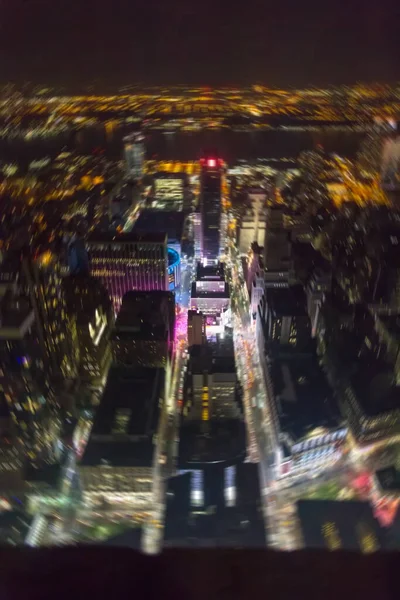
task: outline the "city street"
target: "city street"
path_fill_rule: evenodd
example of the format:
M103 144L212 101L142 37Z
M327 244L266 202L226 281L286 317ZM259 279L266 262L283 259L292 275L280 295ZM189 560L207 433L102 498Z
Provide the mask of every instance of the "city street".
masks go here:
M229 240L228 261L234 329L234 338L236 359L238 374L244 389L244 405L248 436L248 460L260 463L260 473L263 483L263 496L267 525L268 545L284 550L291 550L302 547L302 543L296 511L296 503L299 499L307 497L319 497L322 489L326 495L332 494L332 499L343 499L350 497L370 499L370 492L361 494L356 483L362 473L371 472L366 470L366 462L358 456L357 461L353 460L352 455L344 456L329 469L316 473L312 472L304 474L303 478L292 478L280 479L277 470L279 458L276 435L271 423L270 406L255 335L255 331L251 324L248 295L245 287L241 261L233 242Z
M227 264L229 271L229 283L231 290L231 302L233 318L235 353L238 375L243 387L243 399L248 436L248 459L253 462L258 462L262 489L262 497L267 533L267 544L273 547L281 547L279 532L279 518L276 512L276 503L270 502L269 497L275 483L275 467L277 456L277 447L269 410L268 394L264 378L254 331L251 325L248 294L245 286L241 262L234 244L233 240L228 240L228 249Z
M266 380L268 366L264 364L257 345L255 329L251 319L249 298L244 279L242 263L233 238L228 238L226 257L226 270L231 296L233 335L237 373L243 390L243 403L247 432L247 460L259 464L262 501L265 517L268 545L281 550L292 550L303 547L296 508L297 501L304 498L329 499L335 500L360 499L370 501L381 520L390 519L396 506L379 496L371 483L374 471L393 462L398 454L397 450L390 452L383 445L370 452L354 449L324 471L306 472L303 476L291 474L282 479L279 470L280 455L277 434L272 422L271 407ZM166 379L166 400L160 422L154 461L153 499L151 504L131 517L132 525L144 520L142 546L147 553L161 552L165 511L165 482L174 472L179 440L179 407L183 400L183 387L187 356L187 320L191 294L191 287L196 269L195 260L182 257L181 286L176 292L176 316L174 349ZM29 535L30 544L53 545L74 543L78 522L90 529L101 528L101 516L82 504L77 466L90 434L92 419L81 417L75 431L74 446L67 450L60 481L58 498L38 497L36 517ZM104 529L122 522L127 516L116 512L104 518Z
M256 461L261 460L264 481L269 481L272 476L271 470L274 463L276 448L269 410L268 393L262 373L262 368L254 331L251 324L248 295L244 282L243 273L240 259L237 255L236 249L232 241L229 242L228 267L230 271L231 301L233 317L235 352L239 377L245 391L245 402L246 418L249 435L249 457Z
M162 548L163 532L163 525L165 513L165 482L174 472L179 432L179 413L178 408L183 390L184 368L186 360L187 342L187 314L190 302L191 283L195 272L194 261L189 261L186 267L182 269L180 290L176 292L176 315L174 351L171 368L170 382L168 386L166 408L163 412L160 425L154 466L155 470L153 488L153 509L150 520L144 527L142 542L143 550L151 555L160 552Z

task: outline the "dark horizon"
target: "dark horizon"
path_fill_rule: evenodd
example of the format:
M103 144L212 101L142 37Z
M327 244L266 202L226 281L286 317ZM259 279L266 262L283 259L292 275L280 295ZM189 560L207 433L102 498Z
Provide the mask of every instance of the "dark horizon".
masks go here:
M81 86L97 82L99 86L118 87L129 83L147 85L247 85L259 83L269 86L300 87L307 85L348 84L358 82L393 82L400 78L400 49L397 30L399 10L394 0L384 0L379 4L357 0L349 5L342 0L331 5L309 0L301 4L293 0L284 5L278 3L269 5L259 0L251 0L238 6L228 2L205 0L198 4L177 0L169 4L160 4L154 0L139 2L132 0L87 0L83 2L60 0L3 0L0 49L4 58L0 67L0 81L30 82L54 85Z

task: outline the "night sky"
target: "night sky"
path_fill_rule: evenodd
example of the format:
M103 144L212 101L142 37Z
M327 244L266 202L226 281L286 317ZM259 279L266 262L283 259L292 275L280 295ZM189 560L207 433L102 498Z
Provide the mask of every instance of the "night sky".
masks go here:
M400 78L400 2L396 0L333 0L277 0L272 3L268 0L219 1L215 0L119 0L0 0L0 81L25 81L72 85L95 81L110 86L132 83L157 84L194 83L214 85L260 83L285 86L310 84L349 83L356 81L392 81Z

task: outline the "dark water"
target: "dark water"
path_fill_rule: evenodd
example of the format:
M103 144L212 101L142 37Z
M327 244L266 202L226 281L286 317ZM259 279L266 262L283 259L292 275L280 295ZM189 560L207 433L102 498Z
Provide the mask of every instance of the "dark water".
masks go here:
M204 150L215 149L230 165L241 159L250 160L258 158L295 158L302 150L315 148L320 143L328 153L336 152L349 157L354 156L359 146L362 135L352 131L335 131L323 129L317 132L279 131L237 132L226 130L168 134L152 131L146 132L146 145L147 157L162 160L179 160L186 161L198 159ZM122 138L127 133L126 129L118 128L108 135L103 127L99 126L50 139L25 142L0 140L0 160L18 161L23 164L45 156L55 157L62 149L75 150L81 153L92 153L95 149L103 148L107 156L115 159L122 158Z
M170 135L155 133L149 135L147 143L147 151L150 158L154 155L161 159L195 160L200 157L204 149L216 149L218 153L229 164L234 163L240 159L249 160L260 158L296 158L302 150L315 148L317 144L321 144L327 152L337 152L350 157L354 155L358 148L361 137L353 132L300 132L278 131L238 132L223 130L221 131L205 131L193 133L181 133Z

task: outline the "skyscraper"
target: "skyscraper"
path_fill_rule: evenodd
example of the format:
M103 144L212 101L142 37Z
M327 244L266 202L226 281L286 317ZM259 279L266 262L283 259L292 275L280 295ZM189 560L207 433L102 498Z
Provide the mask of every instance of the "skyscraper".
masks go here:
M89 382L93 385L100 385L106 376L111 362L110 334L114 321L113 307L106 290L99 280L88 275L80 274L66 277L63 282L65 293L68 313L76 322L78 343L80 349L79 372L81 380Z
M124 138L124 148L127 173L128 178L138 179L142 177L143 174L145 155L144 136L140 132L136 132L129 135Z
M203 234L202 238L203 244L203 260L209 264L215 264L219 261L220 249L221 209L221 160L216 158L207 158L201 160L201 184L200 201L202 225Z
M200 212L194 212L193 215L193 227L194 249L195 259L201 259L203 252L203 242L202 221L202 217Z
M1 266L2 296L0 304L0 385L12 413L17 435L26 455L34 462L52 461L55 457L60 421L60 410L63 390L76 374L78 348L75 339L76 332L74 320L69 321L66 313L60 275L61 265L50 251L32 255L28 249L21 249L21 252L10 252Z
M49 438L50 429L48 405L50 386L48 374L44 368L43 356L37 333L37 326L34 312L27 297L9 289L2 298L0 302L0 384L1 388L0 403L3 396L6 400L15 425L15 431L21 447L31 460L35 460L39 458L50 458L52 454L51 444Z
M106 288L114 304L114 309L118 311L124 295L128 292L134 290L150 291L155 290L169 290L168 273L168 258L167 235L159 233L155 234L143 234L132 232L117 235L112 233L94 233L89 237L88 244L90 268L92 276L99 277Z
M79 348L77 342L75 321L68 319L65 302L60 271L60 264L55 254L48 250L40 254L25 256L22 262L22 267L24 282L34 310L39 339L44 351L47 367L52 378L57 380L72 379L76 376L79 356Z

